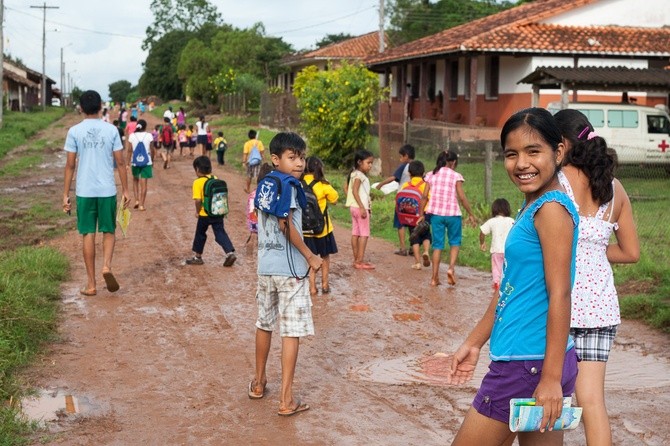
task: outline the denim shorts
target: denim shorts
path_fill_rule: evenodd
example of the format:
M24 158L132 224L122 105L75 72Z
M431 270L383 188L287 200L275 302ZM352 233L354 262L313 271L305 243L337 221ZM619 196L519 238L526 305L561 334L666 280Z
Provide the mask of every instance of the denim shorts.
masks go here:
M510 410L509 403L512 398L531 398L540 380L544 360L520 360L518 361L492 361L489 366L489 371L484 378L472 405L480 414L507 424L509 422ZM561 383L564 397L571 396L574 391L577 375L577 365L578 361L574 347L565 353Z

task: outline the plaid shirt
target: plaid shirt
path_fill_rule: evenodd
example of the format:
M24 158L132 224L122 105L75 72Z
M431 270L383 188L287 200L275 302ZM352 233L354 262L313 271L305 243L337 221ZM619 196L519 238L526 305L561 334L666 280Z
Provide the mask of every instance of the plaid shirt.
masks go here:
M431 171L425 177L425 181L430 184L430 197L425 212L429 214L443 216L460 216L462 215L458 200L456 189L457 182L464 182L463 176L455 171L447 167L443 167L435 174Z

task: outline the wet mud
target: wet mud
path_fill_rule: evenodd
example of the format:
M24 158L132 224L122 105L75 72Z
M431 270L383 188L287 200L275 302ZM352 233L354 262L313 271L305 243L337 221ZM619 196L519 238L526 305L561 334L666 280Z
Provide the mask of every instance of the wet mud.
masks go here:
M337 226L335 232L340 252L332 258L330 294L313 297L316 336L302 340L294 386L295 395L312 407L309 411L287 418L277 416L280 373L280 339L274 338L268 366L268 385L265 399L249 400L246 389L253 375L254 359L256 261L253 246L246 246L244 178L228 167L215 167L215 173L229 182L231 212L225 223L239 257L233 268L222 268L223 254L210 235L201 266L186 266L195 227L190 187L194 176L190 158L184 157L166 171L158 164L150 181L146 212L133 212L128 235L117 239L113 268L122 288L111 295L100 279L97 297L83 297L77 292L85 282L80 236L74 231L50 243L69 255L73 265L72 280L62 285L61 341L51 345L45 357L26 373L26 379L37 388L78 397L78 413L59 410L60 416L46 422L45 431L35 438L34 444L101 445L146 444L150 445L293 444L324 445L448 445L453 438L488 366L487 349L483 350L474 381L462 386L448 386L446 378L450 357L483 312L491 296L488 273L457 267L458 285L430 288L430 269L411 270L411 260L392 255L394 246L373 237L368 246L368 259L378 266L373 272L352 269L349 232ZM635 322L623 321L612 354L606 384L615 445L669 445L670 429L666 410L670 406L669 337ZM41 182L53 179L61 186L62 167L44 168ZM582 427L566 435L566 445L584 445ZM53 200L61 200L56 186Z

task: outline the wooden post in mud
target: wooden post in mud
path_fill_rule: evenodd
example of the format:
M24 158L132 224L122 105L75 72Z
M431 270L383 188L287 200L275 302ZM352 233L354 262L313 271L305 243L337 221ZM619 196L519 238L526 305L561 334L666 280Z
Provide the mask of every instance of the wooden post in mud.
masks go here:
M485 169L484 173L485 191L485 202L489 205L492 201L492 179L493 157L493 142L487 141L485 144L485 152L484 165Z

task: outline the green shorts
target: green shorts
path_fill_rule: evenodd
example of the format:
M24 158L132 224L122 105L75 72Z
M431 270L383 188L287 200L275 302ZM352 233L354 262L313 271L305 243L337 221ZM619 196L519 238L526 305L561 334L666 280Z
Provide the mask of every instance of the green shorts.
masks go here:
M114 233L116 226L116 218L117 197L116 195L109 197L76 197L77 213L77 226L79 233L83 235L97 232L110 233Z
M139 167L135 166L131 166L132 175L134 178L138 178L147 179L152 178L152 165L148 165Z

